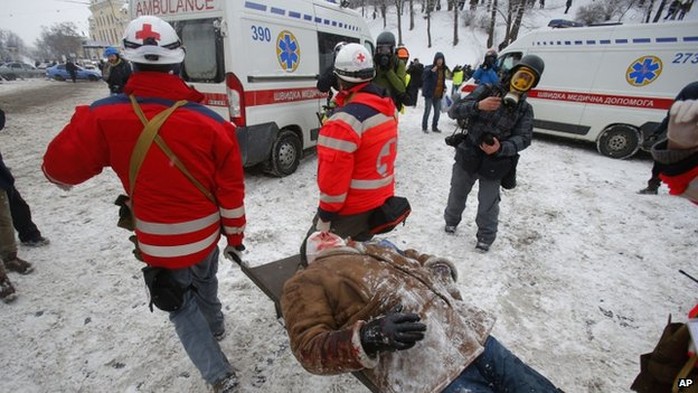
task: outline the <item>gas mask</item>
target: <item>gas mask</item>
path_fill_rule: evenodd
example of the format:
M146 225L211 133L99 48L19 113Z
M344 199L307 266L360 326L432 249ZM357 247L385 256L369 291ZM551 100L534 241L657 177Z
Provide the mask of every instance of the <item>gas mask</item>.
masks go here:
M529 68L520 66L512 76L510 80L509 92L504 96L503 101L504 105L513 106L519 103L521 95L529 91L536 82L536 76Z
M390 66L390 62L392 53L391 47L380 45L382 46L377 46L375 60L377 65L382 69L386 69Z

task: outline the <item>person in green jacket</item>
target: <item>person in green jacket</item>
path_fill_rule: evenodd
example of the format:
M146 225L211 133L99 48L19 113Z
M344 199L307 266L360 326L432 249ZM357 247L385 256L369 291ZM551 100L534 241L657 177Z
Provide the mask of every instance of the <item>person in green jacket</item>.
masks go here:
M374 55L374 61L376 69L376 74L373 83L388 90L389 94L393 100L398 111L406 104L411 101L407 95L406 90L406 63L398 58L395 50L396 46L395 36L391 32L385 31L377 37Z
M453 69L452 78L452 84L451 95L452 95L458 91L463 81L464 77L464 73L463 68L459 65L458 65Z

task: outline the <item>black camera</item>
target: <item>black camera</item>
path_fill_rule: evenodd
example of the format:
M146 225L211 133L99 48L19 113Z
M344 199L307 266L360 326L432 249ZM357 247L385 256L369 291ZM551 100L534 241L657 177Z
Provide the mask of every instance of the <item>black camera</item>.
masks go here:
M377 62L380 68L384 69L388 69L390 65L390 55L386 54L379 54L378 57Z
M455 147L456 147L462 142L466 139L466 134L460 132L449 136L445 138L445 142L448 146Z

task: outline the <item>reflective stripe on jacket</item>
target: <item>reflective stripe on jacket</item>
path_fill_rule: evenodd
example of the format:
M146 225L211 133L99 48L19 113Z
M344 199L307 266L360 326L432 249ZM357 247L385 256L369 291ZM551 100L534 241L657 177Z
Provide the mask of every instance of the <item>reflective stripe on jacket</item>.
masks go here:
M243 171L234 126L207 108L195 102L190 102L173 112L157 133L167 144L192 175L215 196L216 204L208 199L170 160L155 144L151 145L139 172L131 198L132 210L135 218L136 232L143 258L147 264L175 269L195 265L210 253L223 233L229 245L241 245L245 223ZM130 157L143 126L134 111L127 95L116 95L95 102L90 106L79 106L70 122L49 145L44 157L43 170L49 180L59 183L73 185L81 183L98 174L106 167L111 167L120 179L125 191L129 191ZM135 95L145 115L149 119L170 106L177 100L200 101L204 96L186 85L179 77L155 72L137 72L132 75L125 89L126 93Z
M397 115L395 107L390 97L382 96L378 87L367 84L363 84L341 93L337 96L339 108L328 120L320 131L317 148L319 161L317 182L320 192L319 213L348 215L366 212L382 205L386 199L394 194L394 166L397 150Z

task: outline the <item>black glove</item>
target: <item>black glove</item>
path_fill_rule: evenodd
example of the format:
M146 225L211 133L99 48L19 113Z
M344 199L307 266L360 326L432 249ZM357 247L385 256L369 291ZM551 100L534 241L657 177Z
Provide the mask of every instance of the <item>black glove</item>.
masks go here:
M224 257L227 259L240 265L243 263L242 258L242 253L246 248L243 244L236 246L227 246L224 251Z
M360 332L361 344L367 354L374 358L379 351L389 351L404 350L413 347L416 343L424 338L424 333L426 330L426 325L420 322L420 318L417 314L395 312L397 313L390 313L382 317L374 319L368 322L361 328Z

